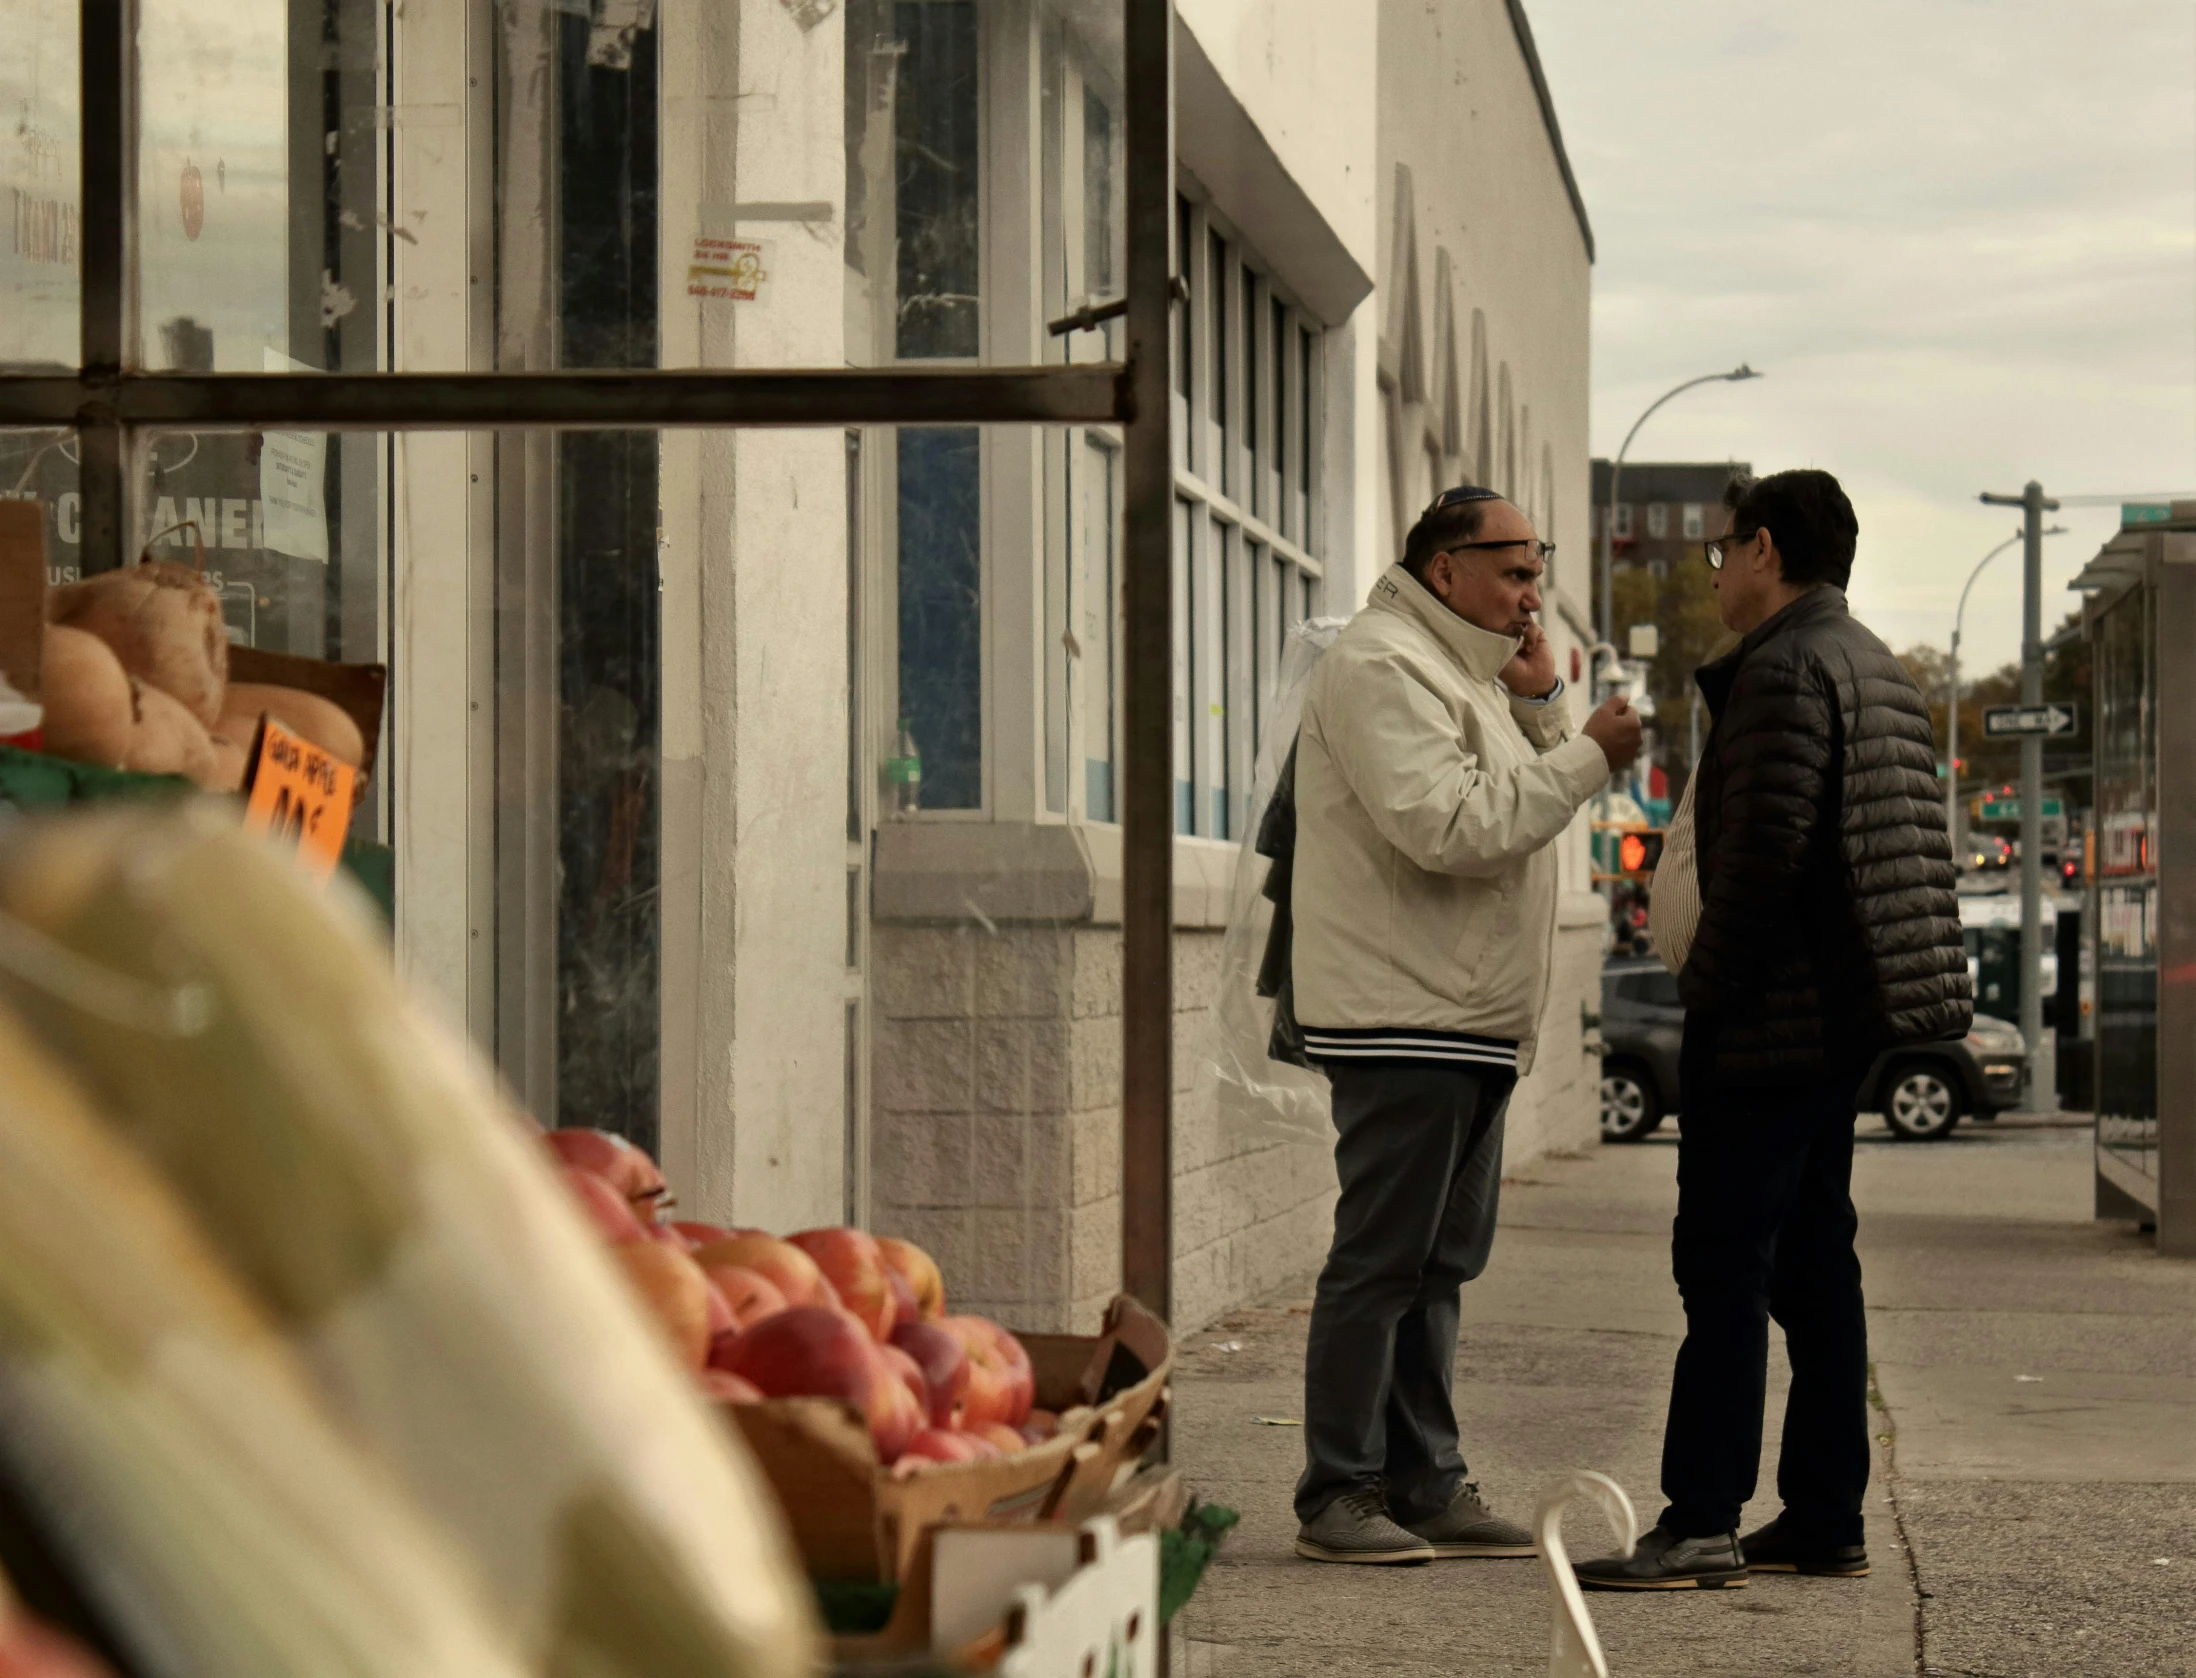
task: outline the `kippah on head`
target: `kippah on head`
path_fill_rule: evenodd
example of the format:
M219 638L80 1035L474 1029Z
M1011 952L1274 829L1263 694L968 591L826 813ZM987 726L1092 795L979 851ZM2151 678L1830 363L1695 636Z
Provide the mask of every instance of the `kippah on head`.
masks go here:
M1487 503L1503 500L1499 492L1481 486L1466 484L1443 491L1418 518L1406 538L1401 563L1417 580L1424 582L1426 567L1435 554L1476 537L1482 525Z

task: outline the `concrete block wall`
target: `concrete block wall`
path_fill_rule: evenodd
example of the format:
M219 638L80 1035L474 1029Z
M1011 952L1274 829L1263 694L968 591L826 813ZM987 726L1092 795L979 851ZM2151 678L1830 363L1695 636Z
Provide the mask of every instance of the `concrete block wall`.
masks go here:
M993 923L877 924L873 939L874 1066L870 1182L873 1227L920 1242L940 1260L958 1304L1030 1329L1090 1331L1117 1288L1120 1269L1120 935L1117 928ZM1195 1093L1196 1065L1218 980L1221 933L1187 928L1176 935L1176 1320L1191 1328L1303 1271L1306 1253L1325 1249L1335 1181L1327 1145L1226 1121Z
M874 1068L870 1182L873 1227L920 1242L940 1260L957 1306L1035 1330L1090 1332L1118 1286L1120 1267L1120 931L1113 927L992 923L878 923L873 938ZM1220 932L1183 928L1175 939L1175 1311L1176 1326L1189 1331L1316 1268L1330 1235L1335 1185L1330 1143L1229 1116L1197 1088L1196 1068L1219 978ZM1599 926L1580 924L1559 929L1542 1055L1513 1100L1507 1125L1506 1169L1595 1145L1598 1060L1578 1049L1580 1005L1598 1012Z

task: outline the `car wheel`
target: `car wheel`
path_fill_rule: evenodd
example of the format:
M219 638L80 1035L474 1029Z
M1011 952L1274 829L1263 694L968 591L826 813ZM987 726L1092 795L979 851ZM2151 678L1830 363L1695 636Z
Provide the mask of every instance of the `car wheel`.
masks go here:
M1893 1067L1881 1086L1881 1105L1887 1125L1899 1138L1911 1140L1936 1140L1949 1135L1961 1117L1962 1097L1958 1086L1942 1069L1925 1063L1910 1062Z
M1600 1084L1600 1128L1603 1142L1628 1142L1642 1139L1658 1127L1662 1118L1659 1096L1652 1082L1640 1068L1625 1064L1605 1064Z

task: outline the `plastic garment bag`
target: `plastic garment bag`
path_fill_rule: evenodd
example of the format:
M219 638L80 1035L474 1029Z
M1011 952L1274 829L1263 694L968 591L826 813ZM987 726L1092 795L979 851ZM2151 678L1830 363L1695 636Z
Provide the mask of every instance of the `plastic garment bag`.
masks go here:
M1269 1128L1323 1142L1332 1135L1328 1085L1303 1059L1289 998L1287 896L1295 839L1293 787L1294 752L1309 675L1347 620L1322 616L1297 625L1285 639L1270 715L1266 719L1255 766L1246 836L1238 854L1212 1020L1195 1066L1197 1097L1214 1103L1223 1121Z

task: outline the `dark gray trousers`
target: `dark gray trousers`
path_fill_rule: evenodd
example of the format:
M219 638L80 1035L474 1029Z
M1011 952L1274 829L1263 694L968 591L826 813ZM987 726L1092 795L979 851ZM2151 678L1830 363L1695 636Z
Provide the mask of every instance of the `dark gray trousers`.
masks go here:
M1500 1180L1504 1113L1516 1080L1511 1072L1426 1064L1329 1062L1340 1188L1332 1247L1317 1286L1307 1354L1305 1405L1306 1468L1294 1496L1298 1517L1307 1522L1341 1494L1361 1487L1384 1490L1391 1510L1401 1520L1420 1520L1447 1506L1465 1476L1451 1394L1458 1339L1461 1285L1482 1273L1492 1248Z

